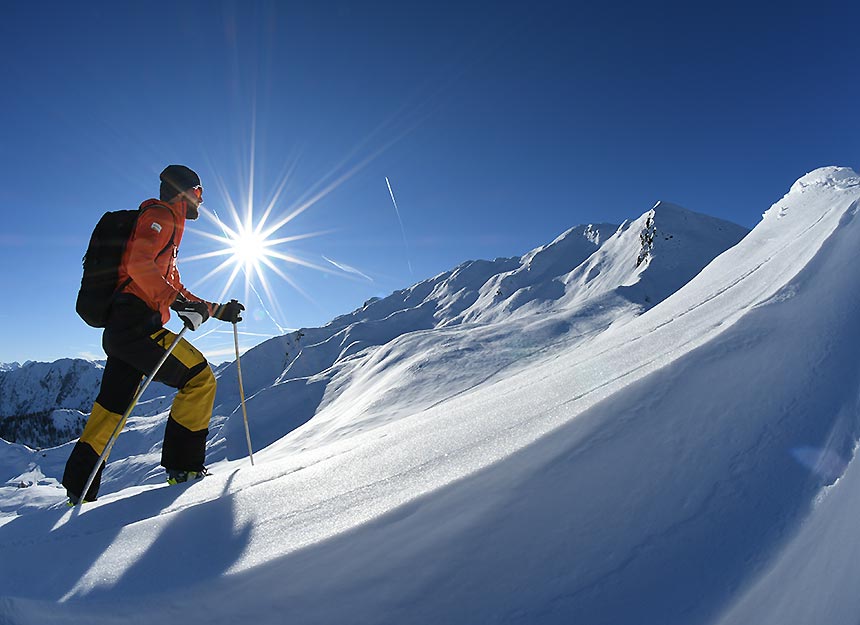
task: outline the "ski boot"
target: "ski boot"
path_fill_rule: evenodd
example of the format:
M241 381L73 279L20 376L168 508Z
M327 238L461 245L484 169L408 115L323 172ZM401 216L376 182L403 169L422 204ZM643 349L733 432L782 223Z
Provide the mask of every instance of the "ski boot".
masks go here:
M74 495L71 491L67 490L67 498L68 496L67 505L69 507L73 507L77 506L80 501L80 496ZM90 503L90 500L84 499L82 503Z
M172 485L200 479L211 474L205 467L198 471L190 471L167 469L167 482Z

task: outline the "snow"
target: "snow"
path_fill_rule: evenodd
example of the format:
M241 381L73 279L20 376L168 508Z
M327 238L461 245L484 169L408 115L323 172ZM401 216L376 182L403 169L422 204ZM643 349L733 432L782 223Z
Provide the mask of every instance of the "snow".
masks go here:
M0 366L0 419L10 416L48 412L55 410L89 411L98 393L105 361L94 361L79 359L63 359L50 363L28 361L23 367L17 364ZM147 414L154 414L163 410L171 401L174 390L156 382L147 390L141 403L145 406L149 402L153 402Z
M804 192L807 188L816 186L823 187L828 187L838 189L849 189L860 185L860 178L852 169L843 167L830 166L817 169L800 178L791 188L790 192L795 194Z
M99 501L69 512L56 482L70 445L38 453L3 441L0 453L0 620L11 623L232 622L377 623L801 624L856 625L860 607L854 581L860 573L858 427L860 387L860 274L853 263L860 240L860 178L849 168L822 168L802 177L751 232L663 202L622 226L579 227L521 258L470 262L336 319L327 326L277 337L242 357L256 465L247 460L233 364L222 369L209 446L212 476L190 486L166 487L157 468L164 415L135 415L117 444Z
M5 416L27 414L49 411L55 408L89 411L98 388L103 368L88 361L77 359L65 359L51 363L29 362L22 366L0 371L0 415Z

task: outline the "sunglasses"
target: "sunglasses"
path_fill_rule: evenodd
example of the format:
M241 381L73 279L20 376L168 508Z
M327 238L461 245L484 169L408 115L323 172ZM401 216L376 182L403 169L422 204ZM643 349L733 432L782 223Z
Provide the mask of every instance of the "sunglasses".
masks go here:
M198 186L192 187L189 191L197 198L198 202L202 202L203 192L203 187L200 185L196 185Z

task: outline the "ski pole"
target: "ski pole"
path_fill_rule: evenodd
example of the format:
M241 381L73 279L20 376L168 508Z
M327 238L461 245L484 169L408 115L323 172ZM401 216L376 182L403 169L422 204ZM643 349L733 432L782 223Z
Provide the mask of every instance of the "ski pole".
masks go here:
M137 391L125 412L115 427L104 449L90 475L76 505L80 506L83 502L87 493L95 479L97 473L102 464L109 457L111 450L132 411L136 405L140 398L174 349L180 341L188 328L185 326L180 332L161 358L151 373Z
M245 432L251 464L253 466L254 462L248 421L243 383L240 361L237 323L233 322L235 350L236 352L236 360L241 403L243 414Z

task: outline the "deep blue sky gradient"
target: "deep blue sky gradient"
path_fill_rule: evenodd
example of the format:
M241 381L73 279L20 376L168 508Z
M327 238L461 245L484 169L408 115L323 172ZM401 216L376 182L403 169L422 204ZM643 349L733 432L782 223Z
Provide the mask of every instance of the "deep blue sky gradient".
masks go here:
M100 332L86 327L73 313L82 256L92 227L104 211L132 207L157 193L159 171L169 163L185 163L201 173L209 207L230 223L218 182L238 201L247 197L253 145L257 215L287 171L291 175L274 213L282 215L339 182L277 234L282 236L323 231L327 234L279 248L335 274L279 263L300 290L269 272L277 302L258 299L239 284L227 294L245 300L249 310L242 344L250 345L285 328L321 325L338 315L470 259L520 255L580 223L632 220L662 199L751 227L799 176L821 165L856 165L860 95L856 26L860 12L849 4L648 2L641 5L558 2L216 2L78 3L4 2L0 31L0 172L2 294L0 362L101 355ZM194 230L218 231L203 218L191 226L179 254L183 279L192 288L215 264L209 261L182 263L182 259L214 249L214 243ZM197 345L217 363L228 358L233 335L197 332ZM217 299L229 274L222 273L193 289L203 298ZM384 181L387 175L397 195L406 243ZM369 279L343 274L323 257L361 270ZM211 321L202 330L230 330Z

